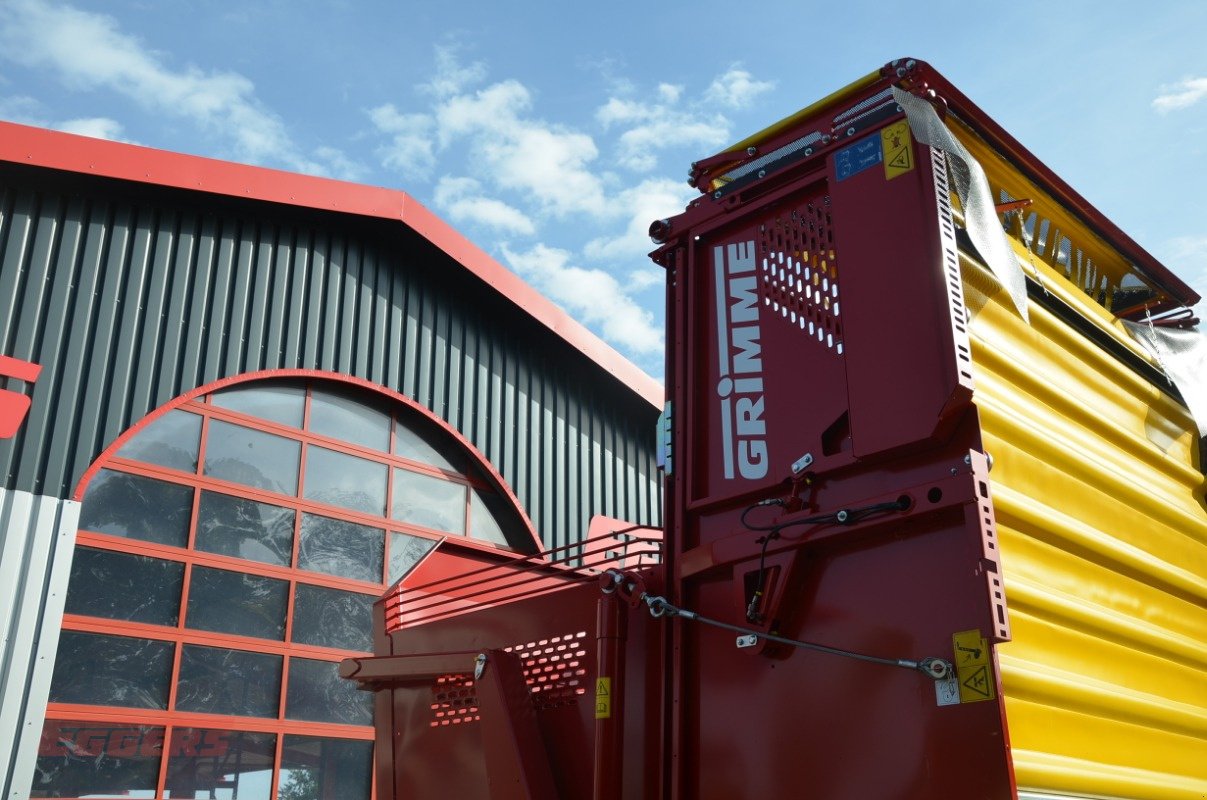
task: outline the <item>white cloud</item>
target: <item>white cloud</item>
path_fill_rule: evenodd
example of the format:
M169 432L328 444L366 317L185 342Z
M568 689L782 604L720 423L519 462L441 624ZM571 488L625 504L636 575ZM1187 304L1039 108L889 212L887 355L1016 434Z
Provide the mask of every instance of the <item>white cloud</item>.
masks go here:
M596 111L596 120L607 129L617 126L628 127L618 138L618 164L634 171L650 171L657 166L657 150L685 146L714 147L728 138L728 122L722 117L713 115L707 118L695 113L674 108L679 95L674 91L660 91L660 97L669 98L665 103L647 104L613 97ZM663 84L661 89L674 89Z
M434 195L436 204L456 222L480 224L500 232L531 236L537 231L531 219L519 210L501 201L484 196L479 182L471 178L442 177L437 186Z
M774 83L755 80L750 72L735 64L728 71L714 79L705 94L706 100L729 108L738 109L747 107L760 95L774 88Z
M436 71L432 79L419 87L423 91L439 97L446 97L458 94L469 86L480 82L486 77L486 69L484 65L476 62L467 66L460 63L457 57L458 46L449 44L435 47Z
M303 172L330 174L337 159L307 156L291 138L280 119L260 104L251 81L235 72L205 72L194 67L173 69L139 40L122 32L112 17L37 0L4 0L0 5L0 55L28 67L46 69L57 74L67 87L82 91L104 89L126 96L150 111L190 121L230 141L236 157L254 162L279 164Z
M661 178L646 180L637 186L622 191L612 201L617 211L627 214L627 223L624 231L616 235L599 237L590 241L584 249L584 255L595 261L611 261L624 262L636 259L644 260L646 254L655 247L648 235L650 222L682 213L687 203L698 194L683 182Z
M588 135L546 123L529 115L532 103L530 91L516 80L506 80L471 94L458 95L447 100L437 109L438 137L444 145L458 139L467 140L471 153L498 187L508 191L525 193L544 211L558 217L576 213L603 215L607 210L603 181L587 166L599 156L593 139Z
M416 113L408 114L401 113L393 104L385 104L368 111L370 118L375 128L390 137L390 142L377 150L384 166L397 170L407 176L424 177L429 174L436 161L433 145L435 122L429 115Z
M654 322L653 315L628 296L616 278L603 270L582 268L570 264L570 252L540 244L525 252L514 252L505 246L503 250L506 260L522 275L574 317L590 325L597 326L608 340L632 352L657 356L663 351L663 331Z
M665 281L665 274L663 270L651 266L651 267L630 271L628 278L630 290L636 292L663 285Z
M1185 78L1177 84L1162 86L1159 94L1152 102L1153 108L1162 114L1190 107L1207 97L1207 77Z
M94 138L105 139L116 141L126 141L123 137L123 126L115 120L104 117L94 117L69 120L52 126L66 132Z

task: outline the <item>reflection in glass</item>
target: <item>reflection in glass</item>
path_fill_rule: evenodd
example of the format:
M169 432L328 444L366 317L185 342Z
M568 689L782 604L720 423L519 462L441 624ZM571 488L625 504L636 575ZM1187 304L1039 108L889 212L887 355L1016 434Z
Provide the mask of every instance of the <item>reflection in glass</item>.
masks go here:
M372 650L372 626L371 611L375 596L355 593L298 583L296 588L292 634L293 642L341 649L368 652Z
M368 800L370 795L372 758L372 742L366 741L324 738L288 734L284 736L278 796L290 800L328 800L335 797L341 800Z
M386 465L316 446L309 446L307 453L304 498L332 505L377 515L384 515L388 472Z
M342 441L385 452L389 450L390 415L369 406L362 400L343 393L314 389L312 393L310 416L308 427L312 432L338 439Z
M199 504L195 545L196 549L277 565L288 566L292 555L292 542L295 513L292 509L203 490Z
M51 702L166 709L173 651L173 643L146 639L65 631L60 635L49 698Z
M117 453L118 457L159 465L192 473L196 473L202 417L180 410L172 410L152 422L132 437Z
M193 488L102 468L94 477L89 485L81 508L79 525L81 529L118 536L183 547L187 544L189 522L192 509Z
M212 419L208 428L204 475L289 495L296 495L301 443L272 434Z
M278 640L284 640L288 582L249 574L194 565L191 574L186 624L188 628Z
M436 544L435 540L398 532L391 532L390 537L389 582L392 584L409 572Z
M161 727L89 721L51 719L44 723L29 798L87 797L92 798L152 798L155 794L165 730Z
M472 488L470 494L470 534L473 538L528 553L535 552L536 546L527 528L512 505L502 495L479 488Z
M382 567L384 555L384 530L317 515L302 513L298 563L299 568L341 577L380 583L382 579Z
M211 396L213 404L231 410L296 428L302 428L305 394L305 390L302 386L256 383L233 386L216 392Z
M269 800L276 741L276 734L200 728L175 728L171 737L164 798L213 798L221 800Z
M358 690L353 682L340 678L338 672L339 662L325 661L294 657L290 661L286 708L286 717L290 719L361 725L372 725L372 694Z
M437 429L434 423L409 410L404 411L400 410L400 418L395 424L395 453L399 456L453 472L462 472L465 461L462 448L446 433Z
M278 713L282 662L282 656L192 645L183 645L177 688L176 710L231 715L275 718Z
M397 520L437 530L460 534L465 533L466 487L461 484L396 468L394 474L392 517Z
M142 556L78 546L74 553L65 609L67 613L169 626L176 626L185 566L181 563Z

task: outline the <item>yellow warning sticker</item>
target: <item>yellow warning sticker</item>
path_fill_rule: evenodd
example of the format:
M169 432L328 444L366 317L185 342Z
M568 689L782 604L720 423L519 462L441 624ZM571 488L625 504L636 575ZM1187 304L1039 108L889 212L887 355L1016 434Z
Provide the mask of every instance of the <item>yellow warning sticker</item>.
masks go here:
M612 704L611 681L611 677L599 677L596 681L595 704L595 719L605 719L611 717Z
M884 166L886 179L892 179L912 170L914 166L914 158L912 146L912 139L908 122L903 120L884 128L881 132Z
M995 699L995 684L989 658L990 654L988 642L981 635L979 629L955 633L952 638L954 660L961 704Z

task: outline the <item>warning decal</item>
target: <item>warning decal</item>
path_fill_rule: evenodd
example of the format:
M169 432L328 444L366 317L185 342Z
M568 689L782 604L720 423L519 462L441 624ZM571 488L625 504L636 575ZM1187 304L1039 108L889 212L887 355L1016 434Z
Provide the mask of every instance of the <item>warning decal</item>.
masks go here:
M595 719L605 719L611 717L612 700L611 687L611 677L599 677L596 681L595 704Z
M873 135L835 152L834 161L837 181L841 181L873 167L883 161L882 141Z
M892 179L912 170L914 166L914 158L911 135L909 125L906 119L885 127L881 132L882 147L886 179Z
M987 640L982 637L979 629L955 633L952 638L954 660L961 704L995 699L995 683L989 658L990 652Z

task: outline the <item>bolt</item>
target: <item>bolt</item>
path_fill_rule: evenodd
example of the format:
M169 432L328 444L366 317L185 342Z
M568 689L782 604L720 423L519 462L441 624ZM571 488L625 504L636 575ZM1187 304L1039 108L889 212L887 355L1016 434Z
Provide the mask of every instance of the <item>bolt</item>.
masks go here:
M805 156L811 156L813 152L813 148L809 147L806 147L804 151Z
M757 152L757 148L753 146L747 148L746 152L748 156L754 156Z
M852 125L852 127L847 128L846 135L849 136L853 135L856 131L856 130Z
M907 71L903 68L896 68L896 76L899 78L903 78Z
M906 69L913 69L916 65L916 60L910 59L906 61Z
M846 510L841 510L836 513L836 520L840 523L846 523L850 516L849 512Z
M758 174L758 178L764 178L766 175L766 171L764 170L759 170Z
M964 462L965 464L970 466L972 462L971 456L972 455L968 454L964 456Z
M713 195L714 199L719 199L722 197L722 193L720 190L716 190Z
M957 468L953 467L950 470L950 474L953 475L953 476L957 474Z
M831 140L831 136L828 134L826 134L821 137L821 144L829 144Z

